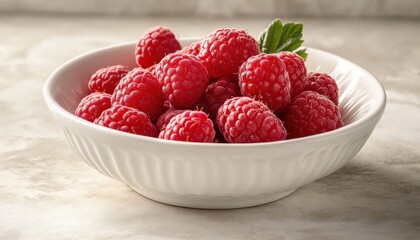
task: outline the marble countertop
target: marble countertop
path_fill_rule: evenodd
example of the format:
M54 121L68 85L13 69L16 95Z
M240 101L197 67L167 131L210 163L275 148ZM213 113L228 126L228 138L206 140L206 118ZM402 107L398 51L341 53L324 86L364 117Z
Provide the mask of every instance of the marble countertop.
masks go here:
M364 148L350 163L335 173L301 188L289 197L273 203L253 208L230 210L199 210L174 207L154 202L139 195L125 185L98 173L76 157L58 132L42 97L43 84L48 75L63 62L81 53L107 45L136 40L146 28L157 25L167 25L181 37L201 36L218 27L225 26L247 28L252 35L257 35L271 19L122 18L109 18L58 16L41 17L1 15L0 23L0 239L157 239L342 239L420 239L420 72L420 34L414 29L420 29L419 20L380 20L296 19L304 22L305 45L326 50L347 58L370 71L385 87L388 97L387 107L382 119Z

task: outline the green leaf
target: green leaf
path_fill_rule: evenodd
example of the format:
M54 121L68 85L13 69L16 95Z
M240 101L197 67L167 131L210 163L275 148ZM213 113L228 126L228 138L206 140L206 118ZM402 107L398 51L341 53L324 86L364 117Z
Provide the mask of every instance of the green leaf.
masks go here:
M301 47L304 41L302 38L303 36L303 23L287 23L283 25L279 19L275 19L260 36L259 41L259 45L261 53L274 53L282 51L288 51L297 53L301 57L306 60L307 55L306 53L306 49L302 48Z
M297 54L301 57L306 61L308 54L306 52L306 48L299 50L295 52Z
M302 45L303 41L304 40L294 38L290 38L292 39L287 40L287 42L283 44L284 45L278 47L278 51L276 52L285 51L290 51L292 52L299 48Z
M300 39L302 36L303 25L300 23L288 23L284 25L280 40L280 43L283 43L290 39Z
M295 44L290 44L292 45L288 46L288 51L294 51L298 49L300 46L301 48L301 46L304 41L301 39L298 40L293 43Z
M274 53L276 50L279 43L279 38L280 38L283 27L281 22L278 18L271 23L265 31L261 34L260 39L260 51L264 53Z

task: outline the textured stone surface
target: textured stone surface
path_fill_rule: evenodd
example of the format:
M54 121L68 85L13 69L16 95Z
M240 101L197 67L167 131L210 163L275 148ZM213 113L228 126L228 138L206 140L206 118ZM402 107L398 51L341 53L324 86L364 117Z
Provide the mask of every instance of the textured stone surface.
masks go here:
M420 234L420 133L420 65L420 37L413 29L420 29L419 21L339 20L298 19L305 23L304 33L307 46L323 49L345 57L367 69L381 81L388 94L388 106L381 121L361 152L345 167L331 175L304 187L285 199L263 206L245 209L219 211L197 210L173 207L157 203L142 197L123 184L99 174L76 157L59 134L42 97L42 86L48 75L63 62L81 53L111 44L136 40L145 29L158 24L170 27L180 36L200 36L218 27L225 26L247 28L251 34L257 35L270 19L211 20L164 18L60 18L13 16L4 16L0 17L0 195L0 239L158 239L382 239L417 239Z

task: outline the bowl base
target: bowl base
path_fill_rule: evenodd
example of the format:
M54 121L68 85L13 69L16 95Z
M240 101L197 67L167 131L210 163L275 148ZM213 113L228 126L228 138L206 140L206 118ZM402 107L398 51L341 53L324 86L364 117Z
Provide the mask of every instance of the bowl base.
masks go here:
M143 189L132 187L132 189L143 196L155 201L166 204L175 206L191 208L208 209L230 209L251 207L265 204L273 202L281 199L288 196L292 193L298 188L287 191L278 193L268 194L257 196L232 198L208 197L200 197L188 196L174 195L154 192Z

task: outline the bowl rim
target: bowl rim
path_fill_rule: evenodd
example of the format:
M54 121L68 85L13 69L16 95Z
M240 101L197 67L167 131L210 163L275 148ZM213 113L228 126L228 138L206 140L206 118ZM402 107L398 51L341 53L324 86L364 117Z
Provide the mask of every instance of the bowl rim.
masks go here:
M377 117L382 115L386 105L386 93L380 82L371 74L366 70L358 65L346 59L332 53L319 49L307 47L310 51L320 53L343 62L350 65L368 77L376 87L378 96L376 98L380 100L375 105L366 115L356 121L335 130L314 135L293 139L289 139L281 141L254 143L208 143L188 142L168 140L133 134L101 126L78 117L66 110L56 102L52 94L52 88L53 84L62 71L81 59L98 53L116 48L126 47L131 45L135 45L135 41L125 42L126 43L115 44L95 49L74 57L63 63L51 73L44 83L43 92L44 100L50 109L56 112L67 119L83 126L91 128L109 135L116 135L120 137L128 138L134 141L142 140L157 144L167 144L186 147L191 146L197 147L198 146L208 148L226 148L249 147L257 147L286 146L292 144L303 144L345 134L359 128L361 128L368 124ZM200 38L180 38L180 41L188 42L197 40Z

